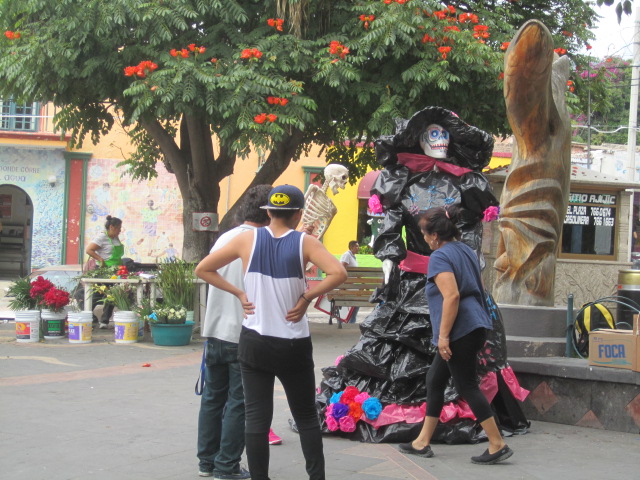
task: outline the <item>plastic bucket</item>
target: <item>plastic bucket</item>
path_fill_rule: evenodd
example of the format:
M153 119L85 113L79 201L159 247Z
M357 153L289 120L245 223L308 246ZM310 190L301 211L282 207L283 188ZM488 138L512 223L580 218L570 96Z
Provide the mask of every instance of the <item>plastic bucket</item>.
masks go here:
M60 312L58 313L46 310L42 310L41 314L43 333L45 339L55 339L64 338L65 334L65 324L67 315L66 312Z
M116 311L113 316L115 325L115 342L118 343L125 344L136 343L138 340L139 322L135 313L131 311Z
M19 343L39 342L40 322L40 312L37 310L27 310L25 311L17 311L15 314L16 336L16 341Z
M70 343L90 343L92 340L92 312L86 311L81 312L74 312L69 314L68 319L68 337Z
M154 344L162 346L181 346L188 345L191 339L194 323L190 321L183 324L164 324L150 323Z

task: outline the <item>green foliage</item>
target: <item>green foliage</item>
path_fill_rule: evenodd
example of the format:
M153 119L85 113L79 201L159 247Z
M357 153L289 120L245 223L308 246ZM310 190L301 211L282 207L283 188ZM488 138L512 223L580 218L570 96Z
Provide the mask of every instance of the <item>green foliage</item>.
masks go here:
M273 165L271 177L261 180L272 181L313 144L333 147L327 160L348 164L353 175L362 175L375 162L371 151L359 152L356 145L367 145L378 136L393 133L396 118L405 118L428 105L439 105L456 111L465 121L497 135L508 133L500 76L503 66L502 42L510 41L518 26L530 18L540 18L550 30L558 47L565 48L577 65L586 63L577 53L594 35L589 31L597 16L586 0L509 1L505 0L451 2L456 11L439 20L433 13L442 10L442 3L430 0L385 3L379 0L333 0L320 2L233 0L55 0L6 0L0 3L0 18L5 29L21 33L20 39L0 38L0 96L54 103L60 108L54 119L58 128L71 134L73 146L88 138L96 142L118 122L128 128L137 152L120 164L136 179L153 178L158 160L176 173L182 194L197 202L217 202L218 188L211 188L233 171L233 163L255 149L265 152ZM488 26L489 37L479 41L472 22L455 22L461 13L477 14L479 24ZM143 76L124 76L124 69L146 60L159 66ZM278 8L285 10L283 31L268 25L267 20L278 16ZM256 49L263 55L253 58L241 58L244 49ZM263 113L276 115L274 121L255 122L254 117ZM335 40L350 51L331 53L330 46ZM268 103L269 96L287 99L286 106ZM359 15L372 15L376 18L365 25ZM186 58L169 52L188 49ZM199 172L197 189L193 184L193 172ZM445 58L441 47L451 47ZM434 41L424 40L427 33Z
M31 284L31 280L28 276L17 280L10 285L7 291L7 295L6 296L10 298L8 305L10 309L14 311L21 310L33 310L37 308L37 300L30 296Z
M189 310L193 310L194 295L196 286L195 283L196 278L194 272L195 264L187 262L183 260L176 259L176 260L167 261L160 264L155 279L155 283L162 293L164 305L172 307L184 307Z

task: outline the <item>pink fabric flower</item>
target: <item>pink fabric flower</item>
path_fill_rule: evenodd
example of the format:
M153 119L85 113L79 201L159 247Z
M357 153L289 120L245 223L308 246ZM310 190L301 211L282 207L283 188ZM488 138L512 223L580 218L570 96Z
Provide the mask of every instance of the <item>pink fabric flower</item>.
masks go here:
M341 431L346 432L351 432L355 431L356 427L356 424L354 419L350 416L345 416L340 419L339 423L339 427Z
M383 213L383 210L379 197L375 194L369 198L368 203L368 208L371 213L375 214L379 214Z
M485 222L490 222L497 219L499 215L501 209L497 206L490 206L485 209L484 214L482 221Z
M362 404L365 400L369 398L371 396L366 392L361 392L361 393L357 395L354 399L354 401L360 404Z
M328 430L333 432L338 430L339 426L338 422L336 421L334 417L331 416L326 418L326 423ZM355 423L354 426L355 428Z

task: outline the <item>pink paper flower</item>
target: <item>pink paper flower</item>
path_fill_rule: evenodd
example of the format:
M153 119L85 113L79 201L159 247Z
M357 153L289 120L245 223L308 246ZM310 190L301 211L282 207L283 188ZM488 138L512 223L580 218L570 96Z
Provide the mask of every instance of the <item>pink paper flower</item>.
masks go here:
M369 198L368 203L368 207L369 211L373 214L379 214L383 213L383 210L379 197L375 194Z
M490 222L497 219L499 215L501 209L497 206L490 206L485 209L484 214L482 221L485 222Z
M345 416L340 419L339 423L339 427L341 431L346 432L351 432L355 431L356 427L356 424L354 419L350 416Z
M325 414L328 417L332 415L333 411L333 404L329 404L326 409Z
M330 416L326 418L326 423L328 430L333 432L338 430L339 426L338 422L336 421L334 417ZM354 427L355 429L355 425L354 423Z
M359 394L354 398L354 401L360 404L362 404L365 400L369 398L370 396L367 392L363 392Z
M335 366L338 366L344 357L344 355L341 355L337 357L335 361Z

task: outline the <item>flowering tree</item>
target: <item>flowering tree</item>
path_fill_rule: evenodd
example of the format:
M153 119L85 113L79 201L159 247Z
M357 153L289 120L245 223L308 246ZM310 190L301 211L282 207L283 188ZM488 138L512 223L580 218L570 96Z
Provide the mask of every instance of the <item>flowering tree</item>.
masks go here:
M0 3L0 15L6 31L0 56L0 94L33 101L52 101L62 109L54 120L59 128L72 132L73 143L79 145L87 135L96 143L120 117L138 151L123 163L135 179L154 177L156 162L161 161L176 177L184 204L184 259L199 259L206 253L211 237L190 230L193 211L218 211L219 184L252 149L267 158L251 184L271 183L312 144L331 145L327 159L348 165L354 177L360 176L374 160L370 149L358 149L357 145L394 130L394 118L406 117L427 105L438 105L454 110L471 123L496 134L508 132L502 97L502 46L525 20L538 17L548 26L564 53L573 56L591 37L589 30L595 15L585 0L526 1L508 0L453 2L447 6L431 0L338 0L314 2L303 0L231 0L225 1L165 0L6 0ZM221 223L223 228L232 221L234 207Z

